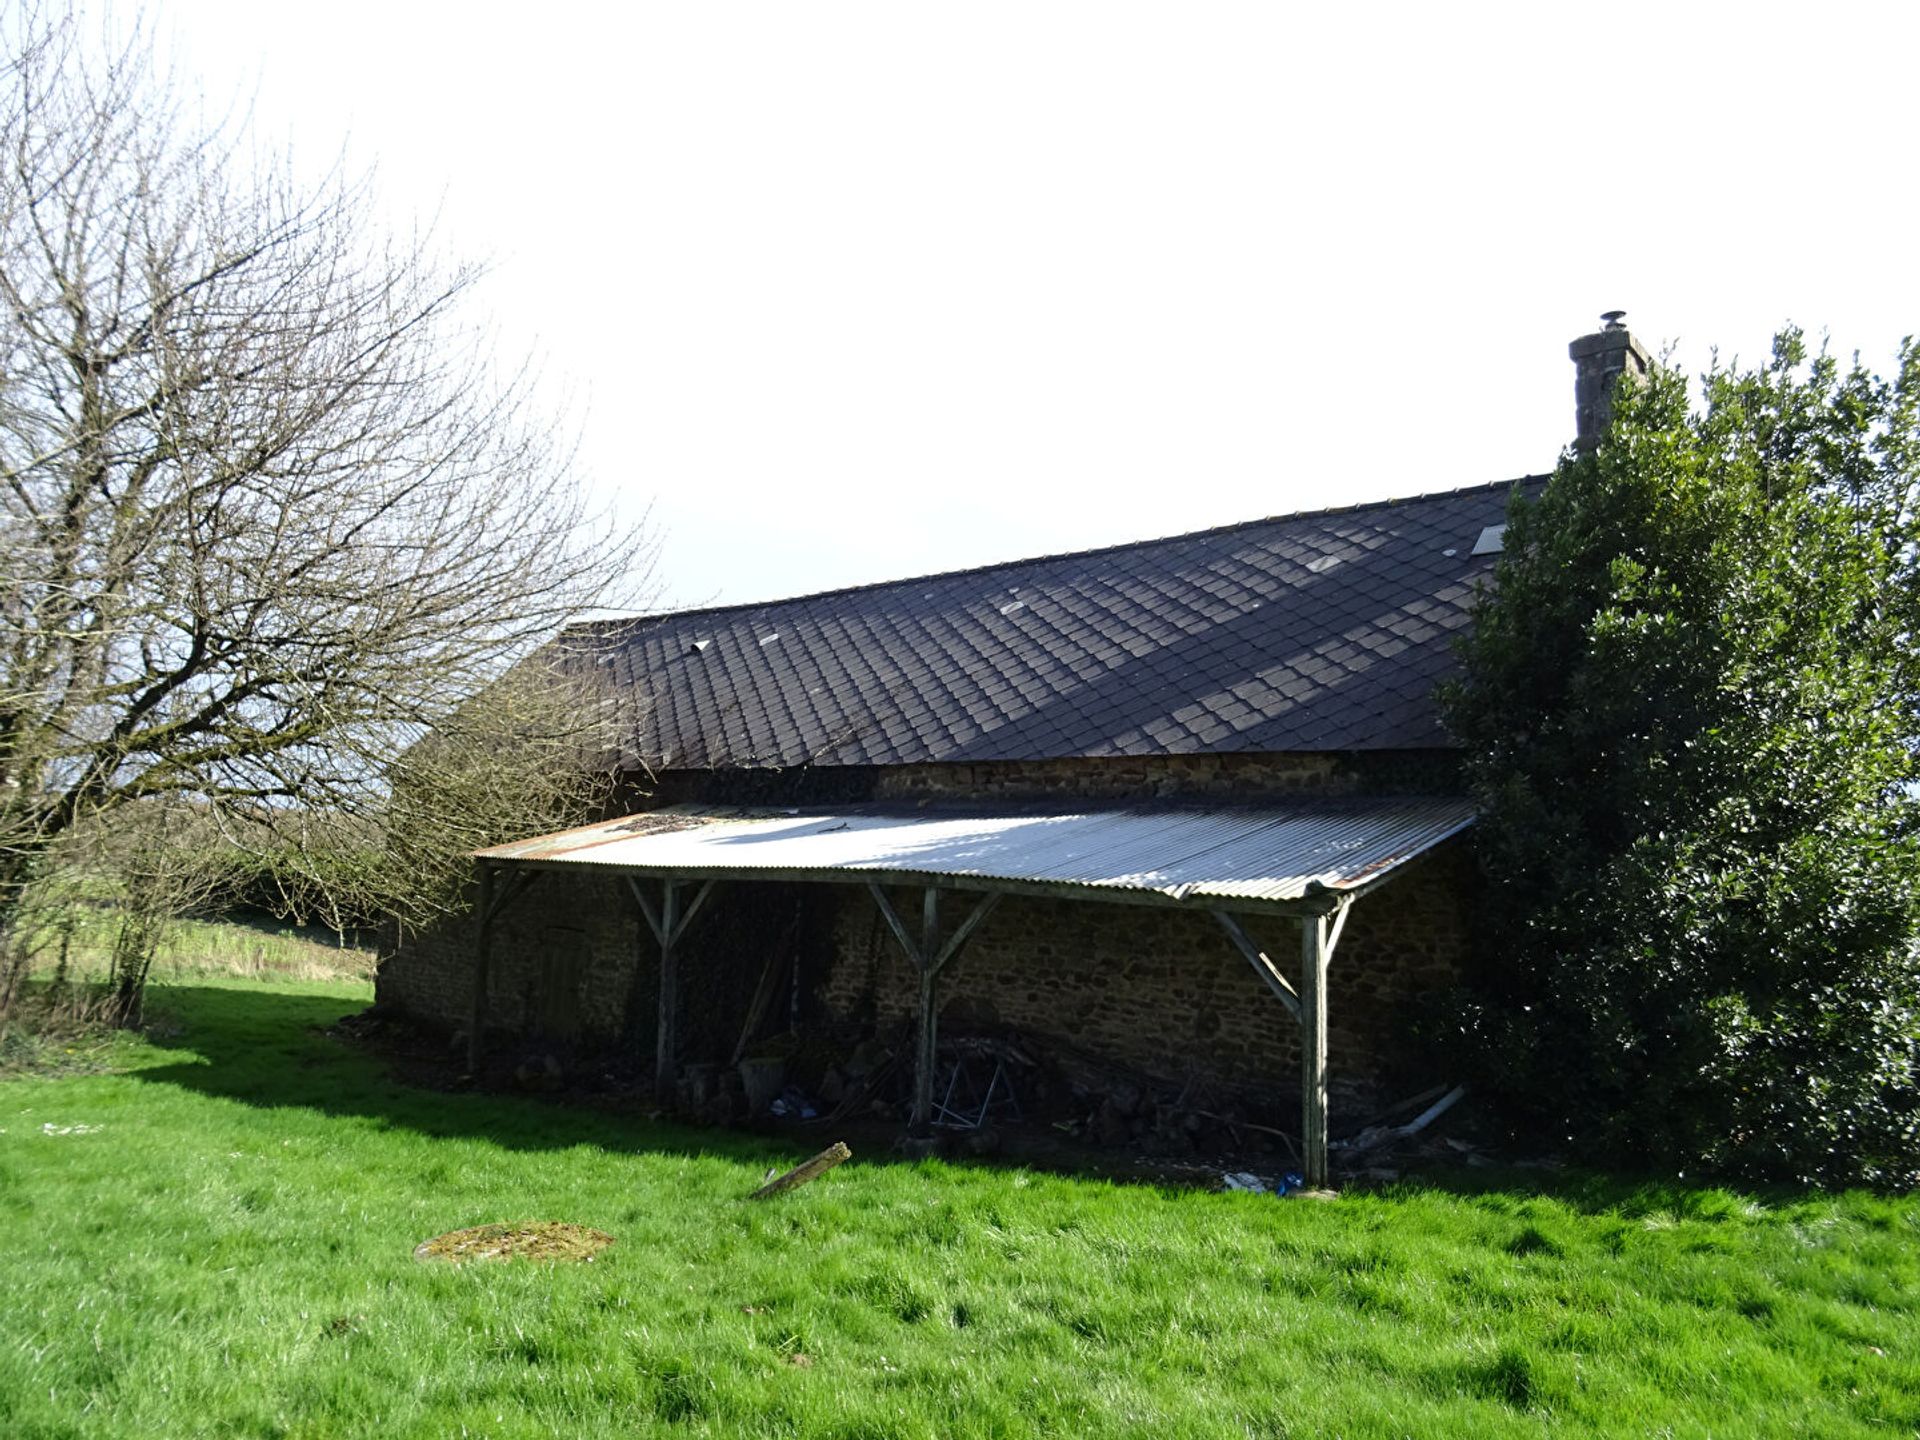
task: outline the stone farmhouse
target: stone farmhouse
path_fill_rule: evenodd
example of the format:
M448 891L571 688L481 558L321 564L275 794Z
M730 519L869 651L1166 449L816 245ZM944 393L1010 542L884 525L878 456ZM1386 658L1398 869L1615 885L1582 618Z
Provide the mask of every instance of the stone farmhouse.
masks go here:
M1142 1071L1295 1103L1308 1179L1324 1180L1330 1106L1361 1104L1403 1075L1410 1024L1474 960L1472 818L1433 696L1496 560L1509 497L1545 482L1530 476L1439 494L1270 518L1183 535L750 605L724 606L579 628L571 646L635 701L628 814L482 853L475 912L382 957L379 1004L467 1035L472 1057L526 1039L645 1056L669 1090L689 1063L727 1064L746 1025L778 1007L781 1024L912 1036L915 1125L935 1120L940 1036L974 1032L1044 1036ZM1619 373L1644 373L1648 357L1615 317L1573 345L1580 446L1594 443Z

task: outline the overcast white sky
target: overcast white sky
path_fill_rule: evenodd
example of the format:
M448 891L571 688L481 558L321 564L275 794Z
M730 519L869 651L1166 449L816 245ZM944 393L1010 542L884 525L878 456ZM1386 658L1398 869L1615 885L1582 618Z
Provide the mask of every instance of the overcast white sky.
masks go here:
M589 403L580 457L600 493L653 512L665 533L661 578L672 603L752 600L1548 470L1573 427L1568 341L1620 307L1640 337L1697 370L1712 347L1756 357L1779 322L1793 319L1886 368L1900 336L1920 329L1912 98L1920 6L1565 6L1012 3L542 4L170 0L155 13L182 75L217 101L249 93L260 139L289 138L301 164L373 163L397 226L434 211L454 248L498 264L482 295L509 350L534 350Z

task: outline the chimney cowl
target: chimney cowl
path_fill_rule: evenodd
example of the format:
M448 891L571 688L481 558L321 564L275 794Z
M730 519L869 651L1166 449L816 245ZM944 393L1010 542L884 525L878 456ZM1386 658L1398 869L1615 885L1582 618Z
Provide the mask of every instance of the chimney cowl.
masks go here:
M1576 367L1576 450L1588 454L1598 445L1610 421L1614 391L1623 373L1635 383L1643 383L1651 368L1651 356L1624 325L1625 311L1615 310L1602 313L1602 329L1572 341L1568 352Z

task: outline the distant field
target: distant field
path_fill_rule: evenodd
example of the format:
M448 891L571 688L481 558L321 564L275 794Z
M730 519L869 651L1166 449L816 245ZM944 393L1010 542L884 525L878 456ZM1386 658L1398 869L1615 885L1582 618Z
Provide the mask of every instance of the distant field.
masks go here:
M164 981L197 976L221 976L270 980L371 980L377 958L371 950L319 928L295 926L263 915L245 920L181 920L172 922L156 956L154 975ZM98 977L106 973L118 917L112 907L77 904L64 913L64 927L44 922L33 935L35 975L45 980L53 971L61 954L63 937L70 973L77 978Z
M201 975L222 975L269 980L351 980L371 983L377 958L373 952L320 929L296 927L262 918L256 925L192 920L177 922L174 932L157 957L156 970L162 980Z
M783 1145L516 1099L412 1091L318 1029L369 1000L366 984L196 978L155 988L156 1041L116 1041L96 1059L112 1071L0 1081L0 1434L15 1440L108 1436L1538 1436L1886 1436L1920 1427L1920 1203L1865 1195L1766 1195L1587 1178L1542 1183L1480 1170L1329 1202L1173 1191L866 1156L772 1203L744 1201L767 1168L797 1160L832 1136ZM416 1243L457 1226L527 1219L567 1220L612 1232L618 1243L591 1265L430 1266L410 1258Z

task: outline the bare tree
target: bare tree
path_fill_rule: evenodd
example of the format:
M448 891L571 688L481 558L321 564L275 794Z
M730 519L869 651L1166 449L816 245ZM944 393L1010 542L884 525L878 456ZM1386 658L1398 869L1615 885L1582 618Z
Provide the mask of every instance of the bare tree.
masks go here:
M70 15L14 12L1 22L0 219L0 920L58 838L88 820L149 799L179 797L235 827L308 823L316 811L431 832L436 816L391 805L387 773L396 757L448 755L472 728L475 695L525 702L501 733L538 733L546 754L605 748L607 706L552 703L566 688L497 685L510 666L645 569L642 536L594 518L524 372L499 375L467 310L477 271L438 260L429 240L382 240L366 185L340 178L305 188L281 165L253 163L232 125L196 121L156 71L143 36L100 50L85 43ZM415 748L440 731L451 737L440 750Z
M138 1024L142 1017L146 983L159 949L176 919L195 912L217 891L221 878L220 856L207 817L194 805L154 798L92 819L64 837L62 845L64 865L84 876L96 898L111 901L117 918L103 990L104 1017L120 1024Z
M70 1022L139 1022L147 977L175 918L197 912L220 888L230 856L202 808L186 802L152 799L90 818L61 834L35 884L16 900L10 914L11 930L0 947L0 1024L12 1018L36 961L51 950L56 956L50 991L38 997L40 1013ZM111 919L103 973L97 967L100 923ZM75 938L81 939L78 972L68 965ZM77 988L70 982L83 978L96 982Z
M274 909L345 932L373 916L385 928L422 928L465 904L476 849L581 823L605 810L623 769L616 737L632 727L633 709L564 638L530 657L439 721L432 732L392 760L384 802L369 816L309 809L283 811L261 824L234 823L229 838L262 861L276 892Z

